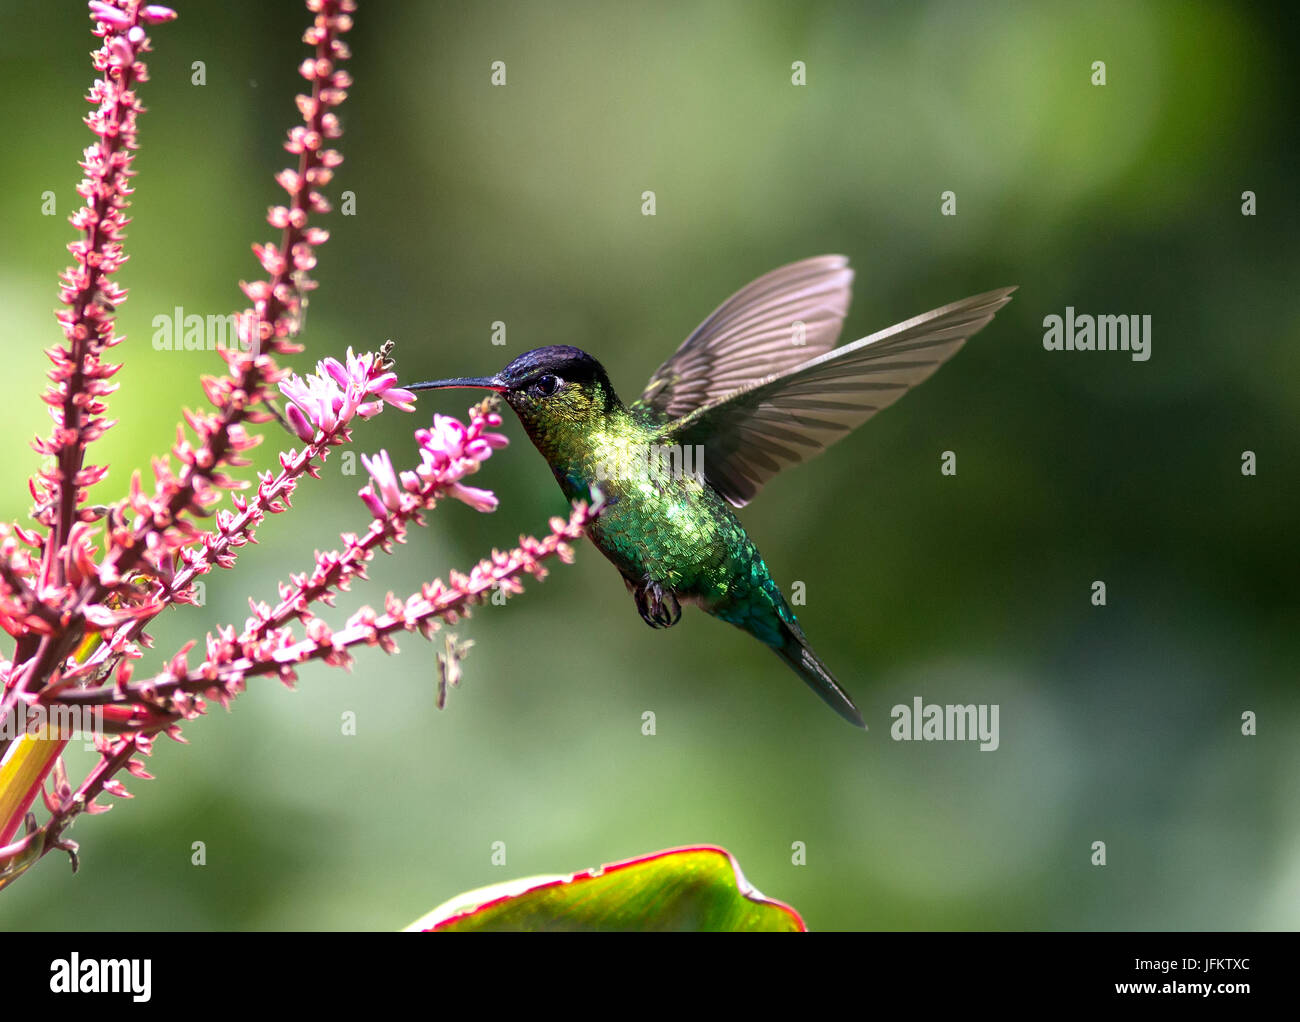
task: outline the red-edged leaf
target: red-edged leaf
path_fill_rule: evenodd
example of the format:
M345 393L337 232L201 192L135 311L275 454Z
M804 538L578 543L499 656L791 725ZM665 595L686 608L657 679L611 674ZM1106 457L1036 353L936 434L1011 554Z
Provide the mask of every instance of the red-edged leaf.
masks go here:
M724 849L713 846L695 846L667 850L569 875L533 877L510 881L468 892L450 900L408 927L409 931L801 931L806 929L798 913L787 905L765 897L746 881L735 858Z

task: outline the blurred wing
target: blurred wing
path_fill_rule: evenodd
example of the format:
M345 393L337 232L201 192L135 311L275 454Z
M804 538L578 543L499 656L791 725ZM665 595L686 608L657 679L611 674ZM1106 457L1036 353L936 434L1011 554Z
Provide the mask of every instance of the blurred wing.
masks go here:
M691 413L667 427L667 440L684 445L704 446L703 471L710 484L735 506L744 506L770 478L783 469L814 456L927 378L1008 302L1014 286L982 294L939 308L817 357L783 374L771 375Z
M635 405L675 419L752 383L800 364L833 348L850 302L853 273L845 256L832 255L808 259L781 267L755 280L719 306L654 374ZM802 332L796 332L796 323L803 323Z

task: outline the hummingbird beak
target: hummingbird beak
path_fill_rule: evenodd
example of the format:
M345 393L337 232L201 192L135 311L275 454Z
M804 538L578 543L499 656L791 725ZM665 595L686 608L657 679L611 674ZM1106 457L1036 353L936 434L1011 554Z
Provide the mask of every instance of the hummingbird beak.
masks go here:
M457 388L487 389L500 393L508 392L509 388L495 377L479 377L477 378L453 378L402 385L404 390L417 391Z

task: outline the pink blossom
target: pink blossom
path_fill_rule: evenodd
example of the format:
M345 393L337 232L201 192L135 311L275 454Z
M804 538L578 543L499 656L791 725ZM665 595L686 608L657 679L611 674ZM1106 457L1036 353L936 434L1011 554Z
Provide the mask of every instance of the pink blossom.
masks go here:
M392 511L400 510L402 502L402 490L390 456L386 450L382 450L372 457L362 454L362 462L371 476L371 484L361 491L363 498L368 494L376 499L381 507L378 511L373 502L367 499L367 505L377 517L384 517L383 508Z
M499 426L503 419L484 403L470 409L470 422L468 426L453 417L435 414L431 428L416 429L415 436L420 449L421 463L414 471L395 472L389 454L383 450L373 458L362 457L372 480L359 494L375 518L385 518L389 512L405 511L402 496L403 490L415 499L407 502L406 508L430 507L439 497L450 496L484 513L495 510L499 501L491 491L466 485L461 480L474 473L493 451L507 446L509 440L503 435L487 431L490 427Z
M115 31L125 30L131 27L133 23L130 15L100 0L90 0L88 5L91 17Z
M349 348L345 364L334 358L328 358L318 363L316 373L303 377L293 375L279 384L280 391L292 403L286 413L291 426L300 438L310 443L318 430L328 435L336 433L356 415L368 418L377 414L386 403L402 411L414 410L414 395L396 386L396 375L382 369L379 357L372 352L357 356Z
M448 495L463 502L481 512L490 512L495 511L498 505L498 498L491 491L454 482L447 490Z
M140 14L141 20L153 24L166 22L177 18L177 12L165 6L159 5L148 5L141 10Z

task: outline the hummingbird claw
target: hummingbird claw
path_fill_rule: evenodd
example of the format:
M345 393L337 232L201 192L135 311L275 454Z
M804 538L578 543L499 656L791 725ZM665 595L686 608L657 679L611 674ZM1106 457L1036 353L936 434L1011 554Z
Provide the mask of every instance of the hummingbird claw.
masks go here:
M680 619L681 613L680 604L675 594L656 580L647 578L632 586L638 610L645 622L654 628L666 628L675 625Z

